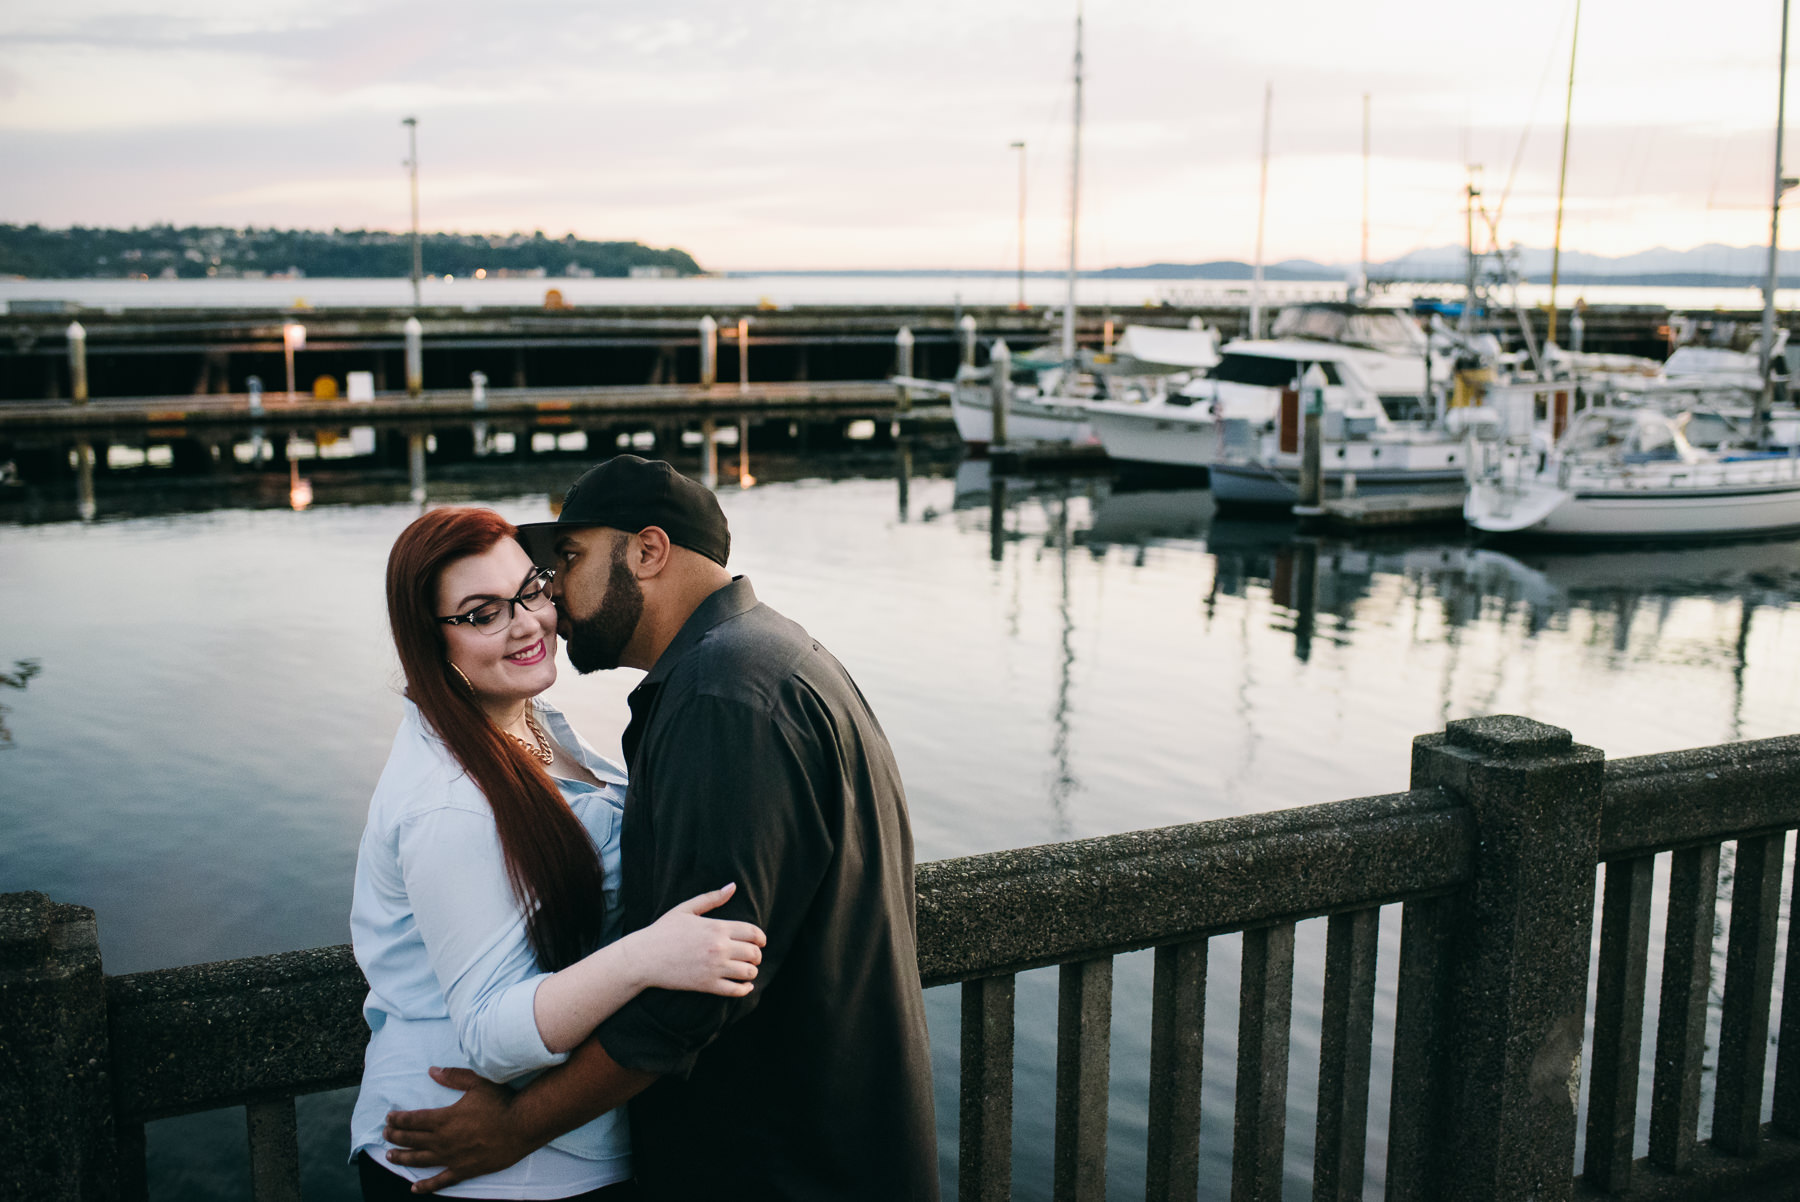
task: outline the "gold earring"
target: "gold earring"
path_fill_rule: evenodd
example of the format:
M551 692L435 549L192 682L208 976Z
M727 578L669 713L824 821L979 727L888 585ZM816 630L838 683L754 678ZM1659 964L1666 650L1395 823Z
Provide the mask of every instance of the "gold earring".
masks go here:
M473 685L459 667L452 662L446 661L448 665L460 680L469 693L473 694L475 690Z

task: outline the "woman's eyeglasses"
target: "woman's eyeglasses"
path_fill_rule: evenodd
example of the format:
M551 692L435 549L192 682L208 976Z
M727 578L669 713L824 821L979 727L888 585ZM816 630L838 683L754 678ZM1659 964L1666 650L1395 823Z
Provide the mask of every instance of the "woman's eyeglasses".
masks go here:
M450 616L440 616L437 620L446 625L465 625L482 634L493 634L507 629L515 618L517 607L532 611L541 609L549 600L548 588L555 574L554 569L541 569L528 578L518 594L510 598L489 600L466 612Z

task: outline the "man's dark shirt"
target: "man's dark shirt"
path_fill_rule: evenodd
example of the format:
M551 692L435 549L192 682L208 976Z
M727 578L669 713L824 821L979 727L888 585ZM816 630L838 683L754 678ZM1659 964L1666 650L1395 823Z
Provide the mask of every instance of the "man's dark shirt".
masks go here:
M935 1199L938 1194L929 1054L916 957L912 842L898 770L881 728L843 667L799 626L757 601L748 579L740 577L702 602L630 698L632 718L622 742L631 777L622 829L624 926L635 931L686 898L736 881L737 894L713 916L756 922L769 938L752 995L733 1000L691 992L648 990L601 1025L596 1036L618 1064L664 1075L632 1103L634 1167L647 1199Z

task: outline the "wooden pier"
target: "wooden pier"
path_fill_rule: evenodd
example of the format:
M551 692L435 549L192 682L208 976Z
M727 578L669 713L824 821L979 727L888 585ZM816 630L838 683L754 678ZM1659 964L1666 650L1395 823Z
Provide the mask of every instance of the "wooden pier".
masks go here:
M343 425L436 419L531 418L544 425L585 415L709 414L753 414L760 418L791 417L829 413L866 416L893 412L897 390L885 381L801 381L706 386L687 384L489 390L479 404L469 390L428 390L415 399L403 393L378 394L373 401L320 400L305 394L290 402L284 393L264 394L260 410L251 408L248 395L106 398L80 404L64 401L0 403L0 433L52 430L115 429L176 426ZM914 410L921 417L932 411Z
M1324 500L1319 523L1332 528L1356 530L1390 529L1408 527L1463 525L1464 488L1412 492L1367 494Z

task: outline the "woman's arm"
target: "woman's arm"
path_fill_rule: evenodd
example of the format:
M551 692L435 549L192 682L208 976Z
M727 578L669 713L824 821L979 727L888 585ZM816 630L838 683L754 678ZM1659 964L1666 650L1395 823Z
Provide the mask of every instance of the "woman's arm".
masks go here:
M573 1050L602 1022L644 989L653 988L701 992L735 998L750 994L765 941L762 930L750 923L713 920L700 917L732 897L736 884L729 884L676 906L650 926L623 937L541 981L535 994L534 1013L538 1031L547 1049L558 1054Z

